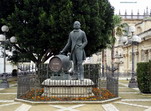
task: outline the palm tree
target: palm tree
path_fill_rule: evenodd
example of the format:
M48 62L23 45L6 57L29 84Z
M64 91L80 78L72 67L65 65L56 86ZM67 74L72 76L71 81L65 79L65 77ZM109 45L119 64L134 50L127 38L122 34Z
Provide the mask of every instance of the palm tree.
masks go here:
M112 71L111 69L113 77L114 75L114 70L115 72L114 65L114 57L115 59L114 54L114 47L116 39L115 36L121 37L125 35L126 36L130 35L129 34L128 30L129 32L129 27L127 23L120 23L122 22L122 18L120 16L116 15L114 15L113 18L113 22L114 26L112 30L112 35L110 35L109 41L110 39L110 44L107 44L107 47L111 49L111 59L112 69L111 67ZM105 59L104 55L105 57L104 50L103 48L102 53L102 75L104 75L104 60L105 62L104 58Z
M116 39L115 36L116 36L120 37L124 35L128 35L128 33L129 27L127 23L120 23L122 22L122 18L120 16L116 15L113 16L113 21L114 27L112 31L112 35L110 37L110 43L109 47L111 48L111 58L112 70L112 74L114 77L114 71L117 69L114 69L114 57L115 59L114 54L114 47Z

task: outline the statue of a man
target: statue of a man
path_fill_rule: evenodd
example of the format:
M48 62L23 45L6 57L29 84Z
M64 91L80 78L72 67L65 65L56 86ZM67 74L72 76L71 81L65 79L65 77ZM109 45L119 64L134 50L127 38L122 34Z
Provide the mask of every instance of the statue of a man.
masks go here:
M71 53L70 58L71 61L72 59L74 66L74 74L76 74L78 79L79 80L83 80L84 78L84 69L82 65L83 61L87 58L86 57L85 53L84 48L87 44L87 38L85 32L80 29L80 25L81 25L79 21L75 21L73 25L74 30L70 32L67 44L66 45L60 53L65 53L63 52L69 51Z

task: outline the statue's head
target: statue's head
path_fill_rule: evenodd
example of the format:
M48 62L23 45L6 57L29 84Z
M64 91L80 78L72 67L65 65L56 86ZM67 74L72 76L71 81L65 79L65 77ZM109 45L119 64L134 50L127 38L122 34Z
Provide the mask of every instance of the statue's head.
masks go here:
M81 24L80 23L79 21L75 21L73 25L73 28L76 29L80 29Z

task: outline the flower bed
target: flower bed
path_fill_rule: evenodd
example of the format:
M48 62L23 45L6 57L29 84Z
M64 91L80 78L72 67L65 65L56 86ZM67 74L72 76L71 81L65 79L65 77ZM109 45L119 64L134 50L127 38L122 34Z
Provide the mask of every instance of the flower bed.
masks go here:
M32 90L28 92L24 95L21 97L23 99L35 101L92 101L92 100L94 101L110 99L116 97L115 95L110 92L106 89L102 89L94 88L92 90L94 94L94 96L84 97L63 97L51 96L53 97L42 96L42 95L44 91L43 87L42 89L32 89Z

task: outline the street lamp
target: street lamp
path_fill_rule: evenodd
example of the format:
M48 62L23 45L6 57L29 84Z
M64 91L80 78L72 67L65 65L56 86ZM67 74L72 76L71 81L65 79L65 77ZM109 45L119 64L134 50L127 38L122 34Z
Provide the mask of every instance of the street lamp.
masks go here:
M8 88L9 86L7 79L6 66L6 44L9 43L15 43L16 41L16 37L12 36L9 41L6 37L6 33L9 31L9 27L5 25L4 24L1 28L2 32L4 32L4 34L0 34L0 42L3 43L3 47L4 51L3 55L4 57L4 67L3 71L4 71L1 84L0 83L0 88Z
M121 60L121 58L122 58L124 57L120 54L118 54L118 50L115 55L115 64L117 64L118 74L119 76L119 69L120 71L119 65L123 63Z
M130 26L129 31L132 35L131 36L130 40L127 39L129 38L125 36L121 38L124 39L121 41L125 44L131 43L132 49L132 75L128 85L129 88L136 88L137 86L137 82L135 78L134 65L134 45L135 45L141 42L141 38L136 35L134 35L135 29L135 27L134 26Z

